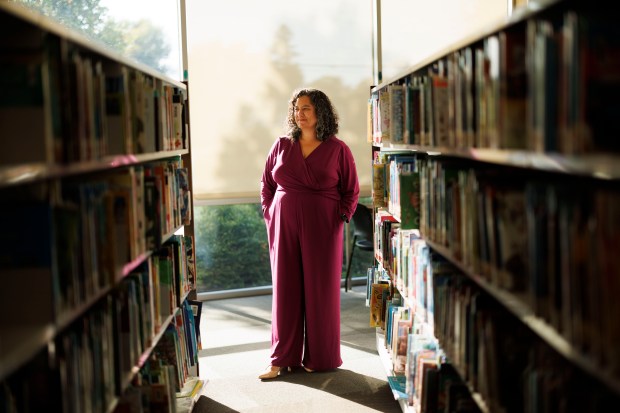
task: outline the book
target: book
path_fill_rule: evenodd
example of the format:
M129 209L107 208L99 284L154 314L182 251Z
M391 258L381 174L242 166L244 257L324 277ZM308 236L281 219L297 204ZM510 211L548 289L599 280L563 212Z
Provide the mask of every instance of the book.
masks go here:
M435 144L433 118L433 108L432 85L432 81L429 75L427 74L422 77L422 90L421 99L423 128L421 138L421 144L427 146L434 146Z
M198 352L201 348L200 339L200 318L196 319L194 311L202 311L197 309L195 304L191 304L190 300L185 300L181 307L186 335L187 339L186 340L188 351L188 364L195 367L198 363Z
M176 413L176 402L174 384L174 367L169 365L165 365L161 366L160 381L149 384L149 413Z
M498 34L499 46L499 112L498 121L500 132L498 136L500 141L499 147L503 149L526 149L526 109L527 95L526 80L527 72L525 64L526 34L524 26L516 25L503 30Z
M372 169L372 187L373 205L377 207L382 207L386 206L385 194L386 190L385 173L385 163L377 163L373 162Z
M394 343L392 355L393 367L393 371L395 375L405 375L406 373L408 350L408 339L413 323L413 319L408 309L402 312L396 325L396 334L393 338L393 343Z
M174 273L175 263L172 254L171 248L168 246L162 246L155 256L155 265L157 265L158 271L159 308L161 318L163 319L172 314L176 306L177 300L177 293L175 289L175 271Z
M529 86L532 93L527 94L527 120L528 138L527 147L531 150L541 152L552 152L558 150L557 137L558 116L559 106L558 98L560 55L560 37L558 33L559 28L551 21L543 18L528 20L527 25L527 48L529 77L528 75Z
M185 139L185 121L184 114L185 108L183 100L183 95L181 90L175 87L172 97L172 145L171 149L176 150L186 148Z
M484 44L479 44L473 47L474 59L474 72L473 76L474 90L474 112L476 116L474 120L476 135L474 141L476 147L489 148L487 129L488 125L488 99L487 99L489 84L489 71L490 65L489 60L486 54Z
M419 394L416 393L416 381L418 365L418 361L421 355L425 355L435 357L436 353L437 345L434 339L431 337L418 331L411 331L407 338L407 349L405 369L406 385L409 405L414 405L415 399L419 399Z
M402 229L420 229L420 179L419 172L415 170L403 172L399 177L399 182L400 186L399 190L400 194L400 223Z
M158 197L159 201L160 221L159 225L162 234L166 234L172 230L172 221L171 210L172 208L171 195L168 170L166 163L160 162L155 164L149 165L145 172L145 175L151 177L155 183L159 195Z
M148 98L146 84L146 74L140 72L135 70L131 70L128 76L128 84L131 113L131 121L132 143L131 153L137 153L135 154L145 153L147 149L147 125L146 127L147 118L146 111Z
M176 393L176 399L189 398L193 398L197 396L204 386L204 381L198 378L192 378L187 380L183 387L180 391Z
M393 337L394 327L393 320L395 320L395 314L403 309L402 304L400 300L400 295L396 295L396 297L392 297L391 299L387 300L385 310L386 313L385 318L385 328L386 332L384 336L385 340L384 345L388 350L391 349L392 337Z
M123 265L137 258L141 253L145 252L144 245L144 230L145 232L143 168L139 165L123 169L116 171L107 178L110 190L114 194L115 204L115 211L114 218L117 225L116 235L125 238L119 246L119 253L125 255L120 250L128 245L128 254L124 259Z
M412 75L409 79L409 83L405 91L405 137L404 143L408 144L419 145L421 144L421 119L422 115L421 100L421 88L419 76Z
M408 396L407 395L405 385L405 377L401 375L388 375L387 379L394 396L396 400L402 399L406 400Z
M186 234L183 238L185 255L186 261L186 269L187 273L186 276L188 283L188 288L193 290L196 286L197 278L196 261L194 239L194 237Z
M155 101L155 79L150 76L144 76L142 79L142 84L144 96L143 105L144 103L144 145L143 149L145 153L151 153L156 151L156 124Z
M372 285L371 291L370 304L370 318L369 327L381 327L383 323L382 323L384 311L384 302L383 300L385 291L388 291L389 285L388 283L377 283Z
M392 118L391 111L391 98L389 89L383 89L379 91L379 142L386 143L390 142L392 133L391 128L391 123Z
M449 117L448 110L448 79L442 74L432 74L430 80L433 110L433 116L432 120L433 124L433 129L434 145L440 147L449 147L450 145L449 139L448 122Z
M472 46L467 46L460 50L458 63L461 74L461 98L463 106L461 114L462 118L463 146L468 147L475 147L475 142L476 126L475 121L476 115L474 101L474 68L475 64L474 59L475 55Z
M145 244L145 248L150 251L154 250L160 246L162 241L162 224L161 211L162 207L160 197L160 193L161 185L158 184L156 176L144 176L144 200L145 222L144 232Z
M499 148L500 142L500 136L499 138L500 128L499 121L500 111L499 107L500 103L500 80L499 76L500 70L500 44L498 34L493 34L483 39L483 45L484 57L488 67L485 79L486 86L484 90L485 111L486 125L484 142L486 147L491 148Z
M404 120L403 131L403 144L411 144L414 142L416 133L414 126L413 97L414 95L412 90L411 77L407 77L403 86L403 116Z
M133 149L132 139L131 102L129 92L129 79L130 73L127 67L109 64L105 66L104 70L106 74L105 83L105 87L106 121L108 129L108 155L115 155L132 153Z
M130 236L130 228L129 230L131 216L130 207L130 195L126 190L120 189L110 189L104 196L106 219L108 226L106 232L108 245L112 246L109 256L109 271L113 276L115 281L121 277L123 266L131 261Z
M191 194L189 189L188 168L176 168L175 171L178 183L179 195L179 211L181 219L181 223L185 225L190 225L192 218Z
M402 85L392 84L388 86L389 104L390 109L389 114L390 118L389 122L390 132L390 140L395 143L402 143L404 138L404 106L404 91Z
M65 204L54 207L54 224L56 228L55 233L54 242L56 266L55 271L57 271L60 296L59 306L54 310L58 315L71 310L86 300L86 296L81 276L83 272L80 258L81 254L80 233L80 215L77 206L72 204Z
M430 413L436 408L437 392L437 379L439 364L436 359L421 359L419 364L417 376L419 377L418 386L416 390L416 394L419 395L420 403L420 410L425 412Z
M59 103L62 91L59 79L62 69L58 54L60 40L53 36L45 36L30 29L28 24L11 24L11 41L2 42L3 53L0 57L0 128L3 137L0 155L0 165L14 165L37 162L48 164L53 164L62 160L62 116L60 106L52 106ZM16 137L28 137L27 141Z
M157 331L155 323L156 319L155 312L155 300L157 299L154 294L154 287L151 281L152 273L152 261L147 259L138 267L132 272L132 274L140 284L140 288L142 291L140 311L143 331L144 343L146 345L150 345L152 337L154 337Z
M184 382L183 377L182 368L183 362L181 354L182 352L181 347L182 343L176 326L173 324L168 325L162 337L157 344L154 351L157 356L165 365L169 365L173 367L173 374L169 378L172 382L176 392L181 391L181 387Z
M528 282L526 278L527 274L527 235L525 213L525 199L522 190L515 188L496 188L495 197L495 217L497 229L497 245L499 272L498 276L499 286L511 291L523 291Z
M532 309L542 318L546 320L550 320L549 280L552 276L547 273L548 262L551 258L548 253L547 245L548 241L549 215L546 207L547 185L529 181L526 185L525 192L528 241L527 246L527 250L529 264L529 273L528 300Z
M125 376L138 361L138 356L133 345L133 338L137 333L134 316L132 313L133 306L131 301L135 298L132 295L132 290L129 289L130 283L124 281L120 283L120 287L116 292L114 298L114 319L115 341L115 363L116 381L121 388L126 385L127 380Z

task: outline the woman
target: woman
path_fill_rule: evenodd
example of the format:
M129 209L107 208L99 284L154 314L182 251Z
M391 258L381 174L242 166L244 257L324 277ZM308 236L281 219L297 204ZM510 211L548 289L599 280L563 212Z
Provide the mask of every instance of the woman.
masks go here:
M314 89L301 89L294 92L289 102L287 121L287 135L276 140L267 158L261 181L261 201L269 240L273 290L272 315L272 339L270 364L258 378L269 379L277 377L283 368L303 366L308 372L338 368L342 363L340 348L340 292L343 239L343 223L351 218L358 201L359 186L355 162L349 147L334 135L338 132L338 117L328 97L321 91Z

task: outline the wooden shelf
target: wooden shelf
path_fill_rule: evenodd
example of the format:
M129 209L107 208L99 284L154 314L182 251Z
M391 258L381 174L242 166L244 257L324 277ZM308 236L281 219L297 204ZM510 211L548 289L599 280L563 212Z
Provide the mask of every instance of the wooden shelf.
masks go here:
M0 188L27 184L50 179L75 176L92 173L112 170L129 166L177 157L189 153L188 150L178 150L174 151L164 151L146 154L118 155L107 156L99 160L75 163L64 165L51 165L42 163L38 163L0 167Z
M605 153L591 154L586 154L575 156L568 156L556 153L543 153L521 150L508 150L481 148L464 148L424 147L415 145L401 144L389 142L375 146L387 152L392 151L404 151L432 156L442 156L455 157L506 166L570 175L576 175L605 180L620 180L620 154L609 154Z

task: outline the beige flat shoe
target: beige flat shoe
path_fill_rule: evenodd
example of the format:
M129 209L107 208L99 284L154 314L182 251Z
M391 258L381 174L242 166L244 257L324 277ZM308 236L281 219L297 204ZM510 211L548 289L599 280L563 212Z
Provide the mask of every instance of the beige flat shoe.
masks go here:
M314 372L314 370L306 367L305 366L303 367L306 372L310 373Z
M264 372L257 377L262 380L272 379L278 377L283 369L285 369L285 367L272 366L270 365L271 366L267 366ZM290 367L287 367L288 371L292 371Z

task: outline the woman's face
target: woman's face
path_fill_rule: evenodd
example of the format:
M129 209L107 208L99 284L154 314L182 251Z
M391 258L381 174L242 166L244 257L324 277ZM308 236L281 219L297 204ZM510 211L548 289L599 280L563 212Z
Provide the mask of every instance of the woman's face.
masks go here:
M316 113L315 112L315 108L308 96L302 96L297 99L294 108L295 122L300 129L311 129L315 128L317 121Z

